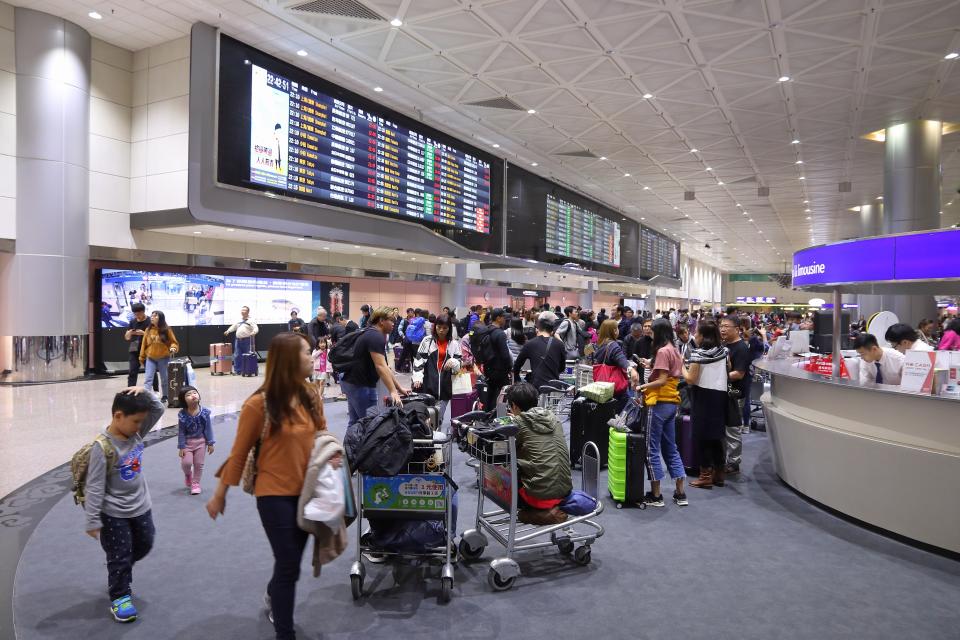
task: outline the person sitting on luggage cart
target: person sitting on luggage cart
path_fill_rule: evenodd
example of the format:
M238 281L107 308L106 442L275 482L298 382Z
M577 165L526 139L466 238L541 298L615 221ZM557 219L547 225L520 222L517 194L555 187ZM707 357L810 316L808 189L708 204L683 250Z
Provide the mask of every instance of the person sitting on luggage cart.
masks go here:
M573 489L570 464L570 457L561 422L552 411L538 406L539 395L537 389L529 383L521 382L508 387L506 400L509 410L519 428L516 438L517 450L517 466L520 479L518 494L520 500L518 518L521 522L534 525L549 525L564 522L568 515L557 507Z
M225 337L235 332L234 351L234 363L233 372L236 376L241 374L240 363L241 365L241 356L250 353L254 351L254 337L259 331L257 324L250 319L249 315L250 311L248 306L241 307L241 320L228 328L224 333Z

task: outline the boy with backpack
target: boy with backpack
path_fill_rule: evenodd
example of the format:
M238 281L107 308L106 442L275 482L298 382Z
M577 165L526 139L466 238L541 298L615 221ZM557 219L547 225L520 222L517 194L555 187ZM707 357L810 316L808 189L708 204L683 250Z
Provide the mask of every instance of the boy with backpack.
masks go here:
M155 530L152 518L150 496L142 471L143 438L163 416L165 408L155 395L141 387L130 387L116 394L113 400L111 422L97 438L75 454L71 464L74 480L75 501L85 509L85 533L99 541L106 555L108 572L108 589L111 602L110 612L117 622L133 622L138 615L131 598L132 569L135 563L145 557L153 546Z
M403 330L403 348L401 362L411 362L418 351L421 342L426 335L426 325L427 321L426 312L419 308L414 310L414 314L406 323Z

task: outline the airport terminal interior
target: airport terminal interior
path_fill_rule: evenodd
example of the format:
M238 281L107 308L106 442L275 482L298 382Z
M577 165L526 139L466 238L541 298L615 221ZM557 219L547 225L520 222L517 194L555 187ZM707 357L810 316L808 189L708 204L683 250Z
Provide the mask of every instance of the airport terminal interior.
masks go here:
M960 1L956 0L0 0L0 640L113 639L517 638L960 639L960 260Z

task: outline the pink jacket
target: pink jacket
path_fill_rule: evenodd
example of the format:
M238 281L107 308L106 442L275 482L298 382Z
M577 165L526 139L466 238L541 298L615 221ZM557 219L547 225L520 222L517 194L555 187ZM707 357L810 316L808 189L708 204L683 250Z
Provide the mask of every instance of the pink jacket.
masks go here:
M960 335L950 329L944 333L937 350L948 350L952 351L956 350L960 350Z

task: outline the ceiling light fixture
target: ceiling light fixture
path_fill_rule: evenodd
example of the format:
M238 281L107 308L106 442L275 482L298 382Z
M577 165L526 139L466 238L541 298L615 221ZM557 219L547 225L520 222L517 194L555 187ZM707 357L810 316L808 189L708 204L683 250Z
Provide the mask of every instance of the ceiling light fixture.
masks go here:
M644 185L643 190L649 190L650 188L649 186L645 186Z
M195 235L199 235L203 233L200 231L193 231L194 236Z
M531 166L538 166L538 163L537 162L533 162L532 161Z
M527 112L528 114L532 114L531 115L536 113L536 110L534 109L528 109Z
M800 143L799 139L793 139L791 142L791 144L795 145Z
M690 148L690 153L698 153L698 149L696 148L692 148L691 150Z
M302 49L301 49L296 52L296 54L299 56L304 57L308 55L308 52Z
M808 216L804 219L808 220L811 220L811 216Z
M712 167L706 167L705 171L712 171Z
M305 241L305 238L301 237L297 238L298 241Z
M785 75L778 78L778 82L782 82L780 83L786 82L790 80L790 77Z
M642 97L647 100L651 99L654 97L653 94L649 93L644 93Z
M801 180L805 180L805 176L801 176L797 179Z
M497 143L495 143L491 146L494 148L498 148L501 146Z
M606 160L608 159L604 156L602 156L601 155L600 160L604 161L602 160Z
M798 160L794 163L798 165L804 164L802 160Z
M809 200L803 200L803 204L809 204Z
M266 243L271 243L274 241L267 239L269 240L265 240Z
M630 173L626 173L625 172L624 177L630 177L631 174Z
M881 201L883 200L883 196L878 196L877 195L876 200L881 200ZM951 204L953 203L949 203L947 204Z
M233 228L232 228L227 228L228 233L229 232L233 232L237 230Z
M383 92L383 88L378 86L377 86L372 89L376 92Z
M809 213L812 211L809 208L804 210L806 214L807 213Z
M957 58L960 57L960 53L956 52L950 52L944 56L944 59L948 60L952 60Z
M403 22L399 18L395 18L391 20L390 24L394 27L398 27L402 26Z
M102 19L102 15L96 11L91 11L88 13L88 17L95 20L100 20Z
M725 183L723 181L719 181L717 182L718 186L723 186Z

